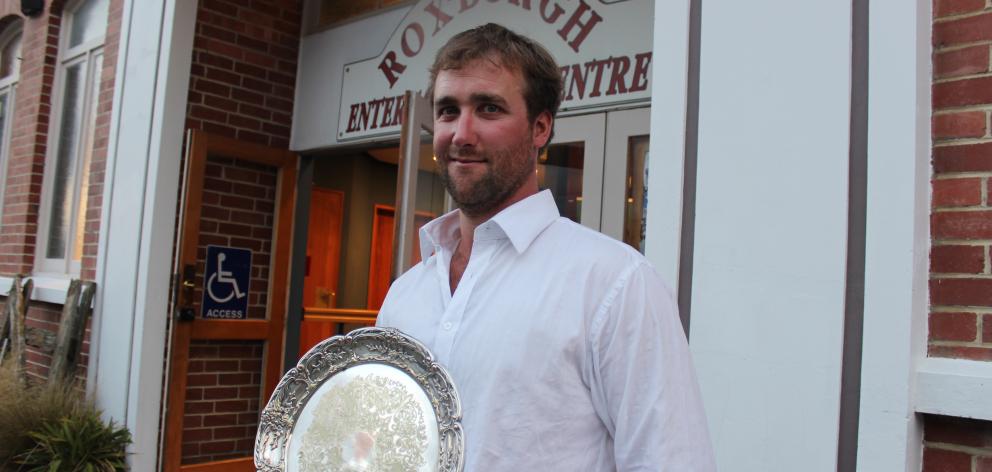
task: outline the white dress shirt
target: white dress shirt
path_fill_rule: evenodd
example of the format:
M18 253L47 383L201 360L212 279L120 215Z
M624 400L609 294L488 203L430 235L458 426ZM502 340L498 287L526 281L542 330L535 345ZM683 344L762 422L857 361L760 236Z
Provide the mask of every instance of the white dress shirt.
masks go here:
M462 401L466 472L598 471L714 471L715 466L700 396L687 344L671 292L643 256L632 248L560 216L549 190L515 203L475 229L470 261L453 295L449 285L449 264L459 238L457 210L425 225L420 232L422 261L393 283L382 306L377 325L398 328L424 343L451 374Z

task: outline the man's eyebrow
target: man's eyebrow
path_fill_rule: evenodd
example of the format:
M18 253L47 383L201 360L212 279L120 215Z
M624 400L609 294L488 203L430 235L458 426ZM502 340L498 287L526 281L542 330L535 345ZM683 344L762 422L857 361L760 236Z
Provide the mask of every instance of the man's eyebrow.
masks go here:
M435 99L434 103L434 107L437 108L454 105L457 103L457 100L452 97L448 96L442 96L444 97L439 97Z
M507 102L502 96L494 94L482 93L475 93L470 96L470 100L474 103L492 103L505 106Z
M470 102L475 104L482 103L492 103L503 106L506 106L508 102L501 96L496 94L482 93L475 93L469 96ZM457 105L458 100L450 96L443 96L441 97L437 97L434 102L434 107L437 108L448 106Z

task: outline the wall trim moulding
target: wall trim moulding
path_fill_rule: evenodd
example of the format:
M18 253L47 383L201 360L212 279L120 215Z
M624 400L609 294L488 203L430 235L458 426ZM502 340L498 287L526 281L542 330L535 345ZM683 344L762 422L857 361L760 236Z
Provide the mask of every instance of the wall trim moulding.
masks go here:
M988 402L992 395L992 362L938 358L926 358L920 362L917 372L915 409L918 413L925 413L985 420L992 420L992 402Z
M33 301L37 301L58 304L64 304L71 278L67 277L45 276L30 276L26 278L34 280L34 287L30 299ZM0 276L0 296L6 296L10 289L13 279L12 277L4 276Z

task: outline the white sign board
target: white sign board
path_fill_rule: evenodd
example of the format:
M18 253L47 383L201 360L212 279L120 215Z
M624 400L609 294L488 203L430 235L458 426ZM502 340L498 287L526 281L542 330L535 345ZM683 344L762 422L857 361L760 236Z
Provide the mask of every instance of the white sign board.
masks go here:
M404 90L424 91L428 84L428 72L438 49L457 33L491 22L499 23L540 43L550 51L560 66L565 87L561 113L650 100L653 0L422 0L413 7L391 36L384 51L377 57L347 65L344 69L338 131L339 142L399 133Z

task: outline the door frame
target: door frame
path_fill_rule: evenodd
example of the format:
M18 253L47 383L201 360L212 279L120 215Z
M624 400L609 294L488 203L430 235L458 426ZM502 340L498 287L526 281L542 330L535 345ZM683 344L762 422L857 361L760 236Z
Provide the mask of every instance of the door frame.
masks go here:
M173 306L173 328L170 351L168 384L165 390L166 399L163 467L164 471L231 471L254 470L253 457L249 457L182 466L181 461L183 415L186 392L190 341L202 339L265 340L263 378L260 404L265 403L281 377L287 300L298 160L294 153L191 129L186 166L180 230L177 240L177 274L182 275L180 268L196 263L203 188L207 159L212 153L278 168L267 303L268 318L263 320L240 320L196 319L192 321L178 321L179 310L191 304L192 291L181 290L185 281L178 277L179 302Z
M621 241L623 240L629 136L650 135L650 107L640 107L629 109L610 110L591 114L567 116L556 119L554 136L550 144L584 142L584 159L583 163L581 224Z
M629 159L629 138L635 136L650 135L650 107L631 109L606 112L605 143L605 159L603 167L603 182L601 232L617 240L623 240L623 232L626 214L626 196Z
M582 175L582 200L580 224L598 231L601 225L603 206L603 172L605 160L605 139L606 117L605 113L589 114L556 118L554 126L554 135L549 145L580 142L584 143Z

